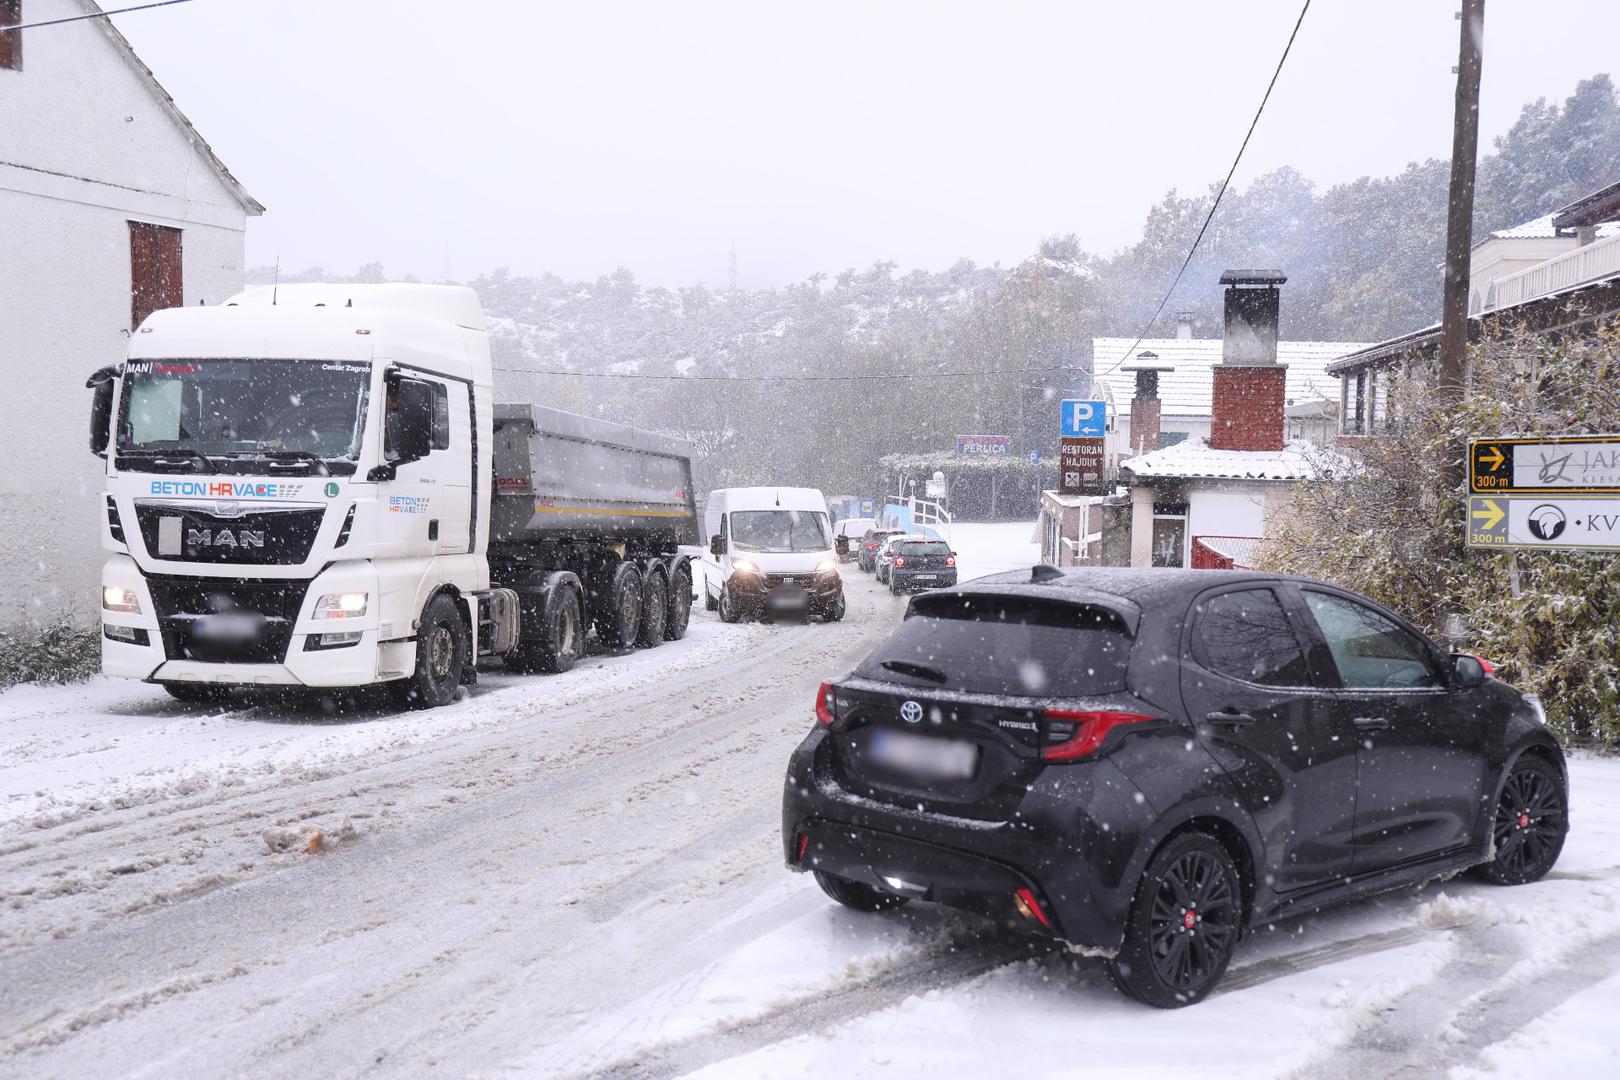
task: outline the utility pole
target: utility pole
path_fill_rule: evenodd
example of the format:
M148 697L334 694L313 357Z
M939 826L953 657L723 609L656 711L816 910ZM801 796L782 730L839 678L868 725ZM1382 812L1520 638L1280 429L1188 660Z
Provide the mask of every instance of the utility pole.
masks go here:
M1462 0L1459 62L1457 66L1454 129L1448 209L1441 345L1439 360L1440 393L1446 402L1460 403L1463 395L1467 339L1470 278L1469 265L1477 151L1479 92L1481 78L1484 0ZM1461 483L1463 470L1460 461L1447 463L1447 481L1452 487Z

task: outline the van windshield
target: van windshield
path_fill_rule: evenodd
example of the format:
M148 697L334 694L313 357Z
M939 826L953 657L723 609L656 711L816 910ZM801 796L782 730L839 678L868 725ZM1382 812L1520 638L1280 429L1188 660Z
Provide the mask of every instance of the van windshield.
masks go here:
M757 511L739 511L731 513L731 540L738 550L756 552L807 552L824 551L832 547L828 515L821 512L790 510L761 510Z

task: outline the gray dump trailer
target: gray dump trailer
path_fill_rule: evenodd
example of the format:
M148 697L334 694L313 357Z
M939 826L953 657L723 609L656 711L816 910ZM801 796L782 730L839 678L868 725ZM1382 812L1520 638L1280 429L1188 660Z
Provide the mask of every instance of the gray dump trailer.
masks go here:
M488 553L492 586L517 598L520 616L515 627L489 626L490 641L510 633L504 653L509 665L520 669L563 670L581 654L587 628L593 628L599 643L613 650L653 646L685 635L693 593L690 557L679 548L699 543L699 526L692 489L690 448L680 440L635 428L533 404L496 404L494 417L493 476Z

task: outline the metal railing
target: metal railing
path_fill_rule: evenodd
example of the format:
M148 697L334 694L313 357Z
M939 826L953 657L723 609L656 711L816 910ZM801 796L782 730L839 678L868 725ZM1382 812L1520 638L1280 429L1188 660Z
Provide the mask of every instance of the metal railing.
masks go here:
M1498 279L1489 286L1484 305L1486 311L1500 310L1620 271L1620 234L1575 249L1526 269Z

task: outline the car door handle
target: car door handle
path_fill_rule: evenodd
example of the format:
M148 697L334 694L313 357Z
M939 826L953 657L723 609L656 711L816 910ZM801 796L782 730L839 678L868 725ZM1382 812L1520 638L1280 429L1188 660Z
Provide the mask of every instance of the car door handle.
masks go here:
M1364 733L1368 733L1386 730L1392 726L1390 721L1383 717L1357 717L1352 721L1357 730Z
M1256 721L1255 717L1247 713L1232 711L1215 711L1206 714L1206 721L1212 723L1239 729Z

